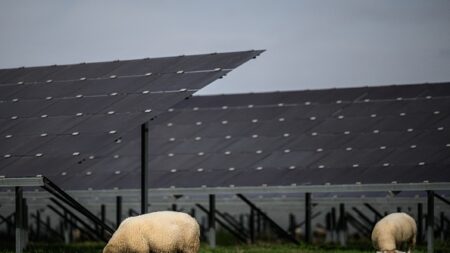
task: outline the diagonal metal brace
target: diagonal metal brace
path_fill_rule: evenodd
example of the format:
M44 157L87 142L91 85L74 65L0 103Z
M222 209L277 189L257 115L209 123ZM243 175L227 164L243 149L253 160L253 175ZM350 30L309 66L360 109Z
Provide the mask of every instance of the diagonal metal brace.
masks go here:
M238 197L246 203L257 212L266 220L270 223L270 224L278 233L281 237L295 244L299 244L301 243L297 240L286 231L279 225L274 221L254 204L251 201L241 194L236 194Z

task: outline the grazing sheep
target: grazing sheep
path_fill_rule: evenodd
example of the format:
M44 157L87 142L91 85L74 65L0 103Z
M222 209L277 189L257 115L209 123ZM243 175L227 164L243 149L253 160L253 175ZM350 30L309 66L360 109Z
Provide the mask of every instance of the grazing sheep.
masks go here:
M200 239L199 241L200 231L199 226L196 220L187 214L179 212L167 211L161 211L128 218L122 222L105 247L103 253L186 253L197 253L200 245Z
M389 253L397 252L396 249L401 247L403 243L407 244L408 251L406 252L411 252L415 245L416 241L416 236L417 230L415 221L412 217L405 213L393 213L384 217L384 218L377 222L372 232L372 236L371 237L374 248L384 253L386 252Z

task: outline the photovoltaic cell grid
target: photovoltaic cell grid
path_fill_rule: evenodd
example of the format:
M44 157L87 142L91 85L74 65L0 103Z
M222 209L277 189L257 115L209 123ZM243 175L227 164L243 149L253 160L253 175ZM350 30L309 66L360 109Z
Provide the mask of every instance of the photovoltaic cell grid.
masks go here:
M0 69L0 174L8 177L44 175L52 179L63 187L70 189L85 189L91 187L111 188L119 183L121 178L126 178L126 172L133 173L136 166L135 161L120 159L119 155L105 156L120 147L122 137L133 131L142 123L154 118L159 114L213 81L222 77L238 66L260 54L262 50L237 52L121 61L9 69ZM127 168L120 171L115 166ZM129 155L138 156L139 151ZM71 177L77 180L66 180Z
M150 187L206 187L271 186L290 185L376 183L441 182L450 180L450 84L446 83L301 91L211 96L196 96L175 106L156 120L150 130L150 156L149 173ZM137 165L139 157L134 157L139 139L136 131L124 138L125 145L113 153L122 154ZM134 187L126 184L121 187Z

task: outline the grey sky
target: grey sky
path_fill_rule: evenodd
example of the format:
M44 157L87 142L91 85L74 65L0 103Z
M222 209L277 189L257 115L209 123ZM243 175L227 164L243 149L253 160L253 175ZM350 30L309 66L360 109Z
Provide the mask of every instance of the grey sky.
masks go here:
M427 0L419 1L412 0L394 1L390 0L290 1L263 0L191 1L184 0L174 1L65 1L52 0L31 1L8 0L0 2L0 68L113 60L254 49L268 49L260 57L240 67L225 78L215 82L198 94L207 94L309 89L336 87L450 81L450 1Z

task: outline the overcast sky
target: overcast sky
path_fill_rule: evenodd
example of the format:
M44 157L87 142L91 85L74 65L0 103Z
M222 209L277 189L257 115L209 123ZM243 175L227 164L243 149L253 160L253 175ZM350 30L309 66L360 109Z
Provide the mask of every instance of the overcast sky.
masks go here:
M202 90L197 94L208 94L311 89L339 87L450 81L450 0L408 0L396 1L388 0L292 1L268 0L142 1L82 1L42 0L38 1L2 0L0 4L0 68L141 58L255 49L267 49L265 53Z

